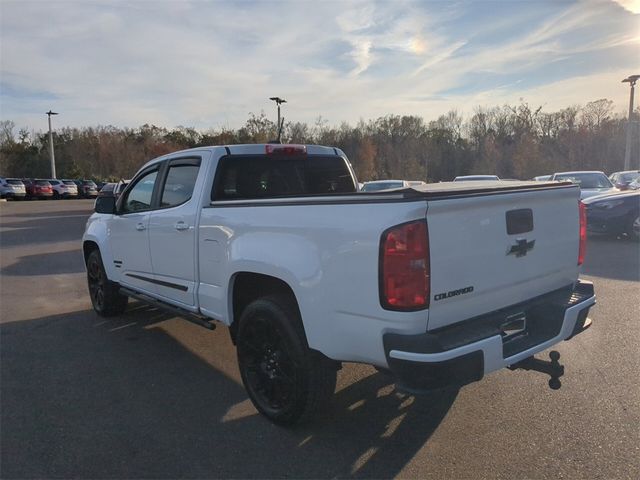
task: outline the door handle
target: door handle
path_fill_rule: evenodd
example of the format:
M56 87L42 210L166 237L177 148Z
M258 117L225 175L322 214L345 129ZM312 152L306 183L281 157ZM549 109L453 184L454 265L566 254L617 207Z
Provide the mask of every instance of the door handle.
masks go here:
M141 231L142 231L146 230L146 226L142 223L138 223L136 226L136 230Z
M179 231L189 230L189 225L183 222L184 221L178 221L174 226L175 229Z

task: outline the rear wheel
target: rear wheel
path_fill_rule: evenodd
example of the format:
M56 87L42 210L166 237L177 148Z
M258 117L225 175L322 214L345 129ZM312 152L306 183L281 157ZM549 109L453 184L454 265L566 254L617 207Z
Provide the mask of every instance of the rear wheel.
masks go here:
M96 249L91 252L87 260L87 277L90 296L94 310L100 315L106 317L117 315L123 313L127 305L128 297L119 293L119 287L117 283L109 281L104 268L99 250Z
M237 355L242 379L250 398L257 409L275 424L290 425L310 419L319 409L327 404L334 392L336 383L336 364L319 353L310 349L307 344L297 308L287 296L273 295L253 301L244 311L239 321L237 336Z

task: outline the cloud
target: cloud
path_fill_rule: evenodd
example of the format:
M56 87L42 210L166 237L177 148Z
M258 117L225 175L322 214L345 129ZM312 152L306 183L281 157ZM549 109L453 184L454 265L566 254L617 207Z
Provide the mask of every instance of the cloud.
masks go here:
M0 20L0 116L39 130L47 124L44 114L50 107L61 112L56 123L75 126L106 124L133 127L147 122L169 127L184 125L198 128L242 126L249 112L274 111L269 96L278 95L289 100L283 111L286 119L311 122L320 115L334 123L389 114L417 114L431 120L451 108L471 110L476 103L493 104L524 98L543 101L549 110L606 96L624 105L624 93L619 92L617 75L634 73L639 65L632 52L638 45L637 18L613 3L520 3L516 5L479 2L464 3L370 2L347 3L338 10L333 2L221 2L179 1L117 3L104 1L80 2L62 0L54 2L3 2Z
M612 0L616 3L617 3L630 12L636 14L640 14L640 0Z

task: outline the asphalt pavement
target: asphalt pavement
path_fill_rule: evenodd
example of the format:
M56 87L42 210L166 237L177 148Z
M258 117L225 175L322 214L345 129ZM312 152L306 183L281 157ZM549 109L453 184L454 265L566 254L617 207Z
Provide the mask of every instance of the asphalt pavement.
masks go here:
M559 391L548 388L548 377L538 372L503 370L458 391L449 390L418 398L397 392L389 378L368 366L348 364L340 371L336 395L327 415L314 423L293 429L278 428L257 414L244 392L227 329L221 326L212 332L133 301L123 316L105 321L92 311L86 289L80 239L93 203L88 200L0 202L0 478L392 478L640 478L640 247L627 239L590 236L583 277L594 282L599 301L590 314L594 324L588 331L556 347L566 371Z

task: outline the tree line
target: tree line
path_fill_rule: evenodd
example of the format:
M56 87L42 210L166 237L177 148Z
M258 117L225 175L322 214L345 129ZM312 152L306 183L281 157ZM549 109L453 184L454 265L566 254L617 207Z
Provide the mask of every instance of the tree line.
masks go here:
M320 116L311 124L300 122L285 122L282 134L283 143L308 143L340 147L351 160L360 181L393 178L434 182L450 180L457 175L478 174L495 174L503 178L529 179L534 176L569 170L599 170L610 172L623 169L627 119L613 111L613 101L601 98L581 106L573 106L554 112L547 112L523 102L515 106L477 107L467 119L453 110L428 123L419 116L389 115L351 125L345 122L333 127ZM120 128L109 126L58 129L53 135L58 178L88 178L110 180L129 178L148 160L173 151L200 146L267 142L277 137L277 125L262 112L250 115L243 126L237 129L213 129L202 132L183 126L171 129L146 124L137 128ZM13 120L1 120L0 125L0 175L20 177L48 177L50 173L47 133L17 129ZM638 145L636 140L631 159L638 158Z

